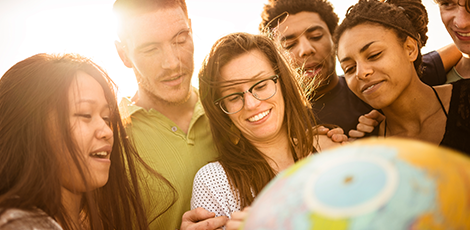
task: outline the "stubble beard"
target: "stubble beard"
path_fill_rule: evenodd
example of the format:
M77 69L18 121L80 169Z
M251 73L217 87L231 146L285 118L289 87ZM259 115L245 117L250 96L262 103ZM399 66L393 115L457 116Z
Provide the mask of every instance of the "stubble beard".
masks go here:
M180 85L180 89L187 87L186 95L183 98L174 100L170 100L167 98L162 97L156 89L152 85L148 80L141 76L139 76L138 79L139 90L147 96L153 104L157 105L160 104L164 104L168 106L173 106L183 104L187 102L190 98L192 93L191 80L189 80L189 84L188 86L184 85ZM194 71L192 71L186 70L188 71L183 71L184 73L188 75ZM161 78L157 78L155 79L159 79Z

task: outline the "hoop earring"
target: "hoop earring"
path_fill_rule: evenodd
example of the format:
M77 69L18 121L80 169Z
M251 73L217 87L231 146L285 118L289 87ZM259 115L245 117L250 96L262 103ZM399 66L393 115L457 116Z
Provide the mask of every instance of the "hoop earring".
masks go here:
M239 143L241 134L239 129L232 123L230 127L230 129L234 135L232 134L230 134L230 141L235 145L237 145Z

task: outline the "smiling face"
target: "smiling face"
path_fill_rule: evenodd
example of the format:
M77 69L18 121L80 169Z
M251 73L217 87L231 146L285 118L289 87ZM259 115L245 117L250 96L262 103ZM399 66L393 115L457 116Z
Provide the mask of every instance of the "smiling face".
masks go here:
M328 79L336 75L335 68L335 58L332 38L327 25L317 13L304 11L293 15L289 15L278 27L278 35L276 40L285 50L289 52L290 56L295 62L296 68L301 68L304 73L304 81L311 81L318 73L321 77L313 85L320 83L319 90L328 84Z
M398 39L394 31L385 28L381 26L369 24L361 24L345 31L341 36L338 42L338 58L345 73L345 77L349 87L356 95L376 109L381 109L388 106L401 96L405 90L410 90L409 86L411 81L418 79L413 63L417 55L417 48L416 41L408 37L403 44Z
M194 68L194 63L193 58L194 48L189 19L185 15L183 11L180 7L171 7L153 11L131 18L127 23L128 33L122 46L117 45L117 49L125 65L133 69L139 85L139 89L144 95L152 100L172 104L179 104L188 100L190 95L191 79Z
M72 134L78 149L76 150L82 155L78 156L80 162L82 162L81 168L85 171L85 179L90 187L87 189L95 189L103 186L107 183L111 161L110 156L113 144L113 132L110 127L110 110L101 85L91 76L83 72L79 71L69 90L69 105L70 109L69 116ZM72 166L73 161L68 154L62 154L63 158L62 164L66 165L62 170L61 181L62 187L67 190L73 192L85 192L86 189L77 168Z
M275 95L267 100L261 101L257 99L250 93L244 94L245 105L239 112L228 115L237 128L241 131L242 135L252 143L262 143L266 141L275 139L281 135L286 135L283 125L284 115L284 101L282 92L280 86L282 79L280 79L276 85L277 91ZM221 97L238 92L243 92L247 90L259 81L273 76L275 73L268 59L261 51L254 49L243 54L233 59L221 68L221 81L248 80L247 82L227 87L221 88L220 93Z
M470 12L467 11L465 7L465 0L438 0L439 7L442 21L453 40L455 44L461 52L465 54L470 55Z

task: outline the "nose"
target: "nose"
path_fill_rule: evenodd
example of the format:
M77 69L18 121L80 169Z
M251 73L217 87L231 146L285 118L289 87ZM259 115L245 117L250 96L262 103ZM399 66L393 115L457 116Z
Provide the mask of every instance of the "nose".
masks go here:
M99 125L102 126L98 128L95 133L96 133L96 137L97 139L101 139L108 140L113 138L113 131L109 125L104 121Z
M463 4L458 7L457 13L454 18L454 25L459 29L466 29L464 30L470 29L470 14L465 8L465 1ZM467 31L466 31L464 32L469 32Z
M177 47L171 44L169 44L164 47L164 48L162 64L162 68L172 70L170 69L175 69L178 67L179 63L179 52Z
M300 43L298 44L299 50L299 57L301 58L305 58L311 55L314 55L316 52L315 48L314 48L305 36L301 36L298 41Z
M260 100L256 99L252 94L253 93L245 93L244 96L245 103L244 107L249 110L256 108L260 103Z
M356 78L359 80L364 80L368 78L373 73L373 69L371 65L364 63L357 63L356 66Z

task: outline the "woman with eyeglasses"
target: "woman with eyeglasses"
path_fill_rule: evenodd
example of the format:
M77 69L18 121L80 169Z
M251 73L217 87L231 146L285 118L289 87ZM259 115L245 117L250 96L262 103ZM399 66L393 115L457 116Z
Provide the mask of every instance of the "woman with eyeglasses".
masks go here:
M236 33L225 36L217 41L206 58L199 74L200 96L211 126L211 130L219 153L218 161L206 165L197 174L194 181L191 205L192 209L202 207L214 213L218 216L224 215L230 217L232 212L239 211L251 204L255 197L276 174L299 160L323 148L336 144L325 135L316 135L315 121L311 120L311 110L308 102L294 76L294 72L272 42L266 36ZM347 139L340 128L328 133L334 140L340 142Z

